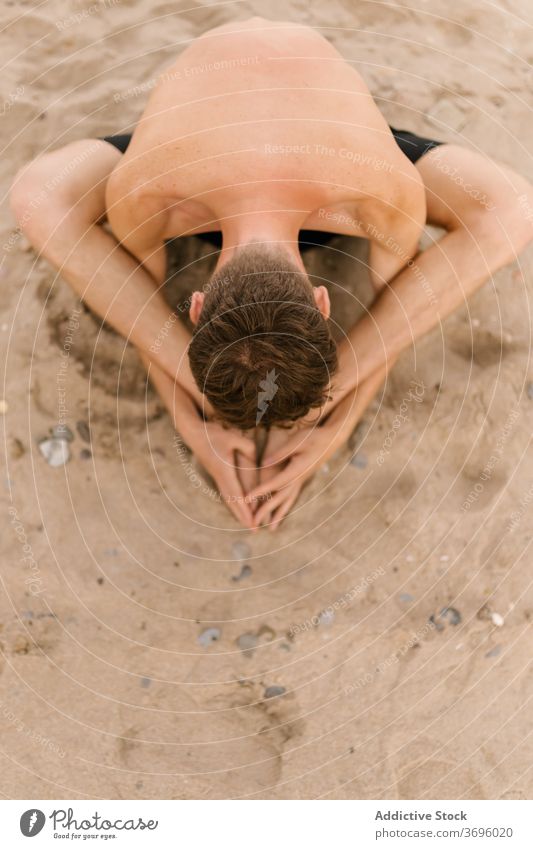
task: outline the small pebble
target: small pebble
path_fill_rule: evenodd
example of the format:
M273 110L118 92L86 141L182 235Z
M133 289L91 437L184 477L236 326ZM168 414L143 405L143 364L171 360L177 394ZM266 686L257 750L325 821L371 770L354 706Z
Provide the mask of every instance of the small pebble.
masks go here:
M219 640L221 636L221 630L215 627L212 627L205 630L198 636L197 640L200 645L204 647L209 647L213 643Z
M499 655L501 651L501 645L497 645L485 654L485 657L489 658L490 657L494 657Z
M0 399L0 415L5 415L7 412L8 408L8 404L6 400L4 399Z
M264 698L267 699L274 698L282 695L286 692L286 688L279 686L274 685L266 688L264 692Z
M453 626L459 625L462 620L462 615L456 608L452 607L449 607L441 609L440 616L448 619Z
M476 318L473 318L471 322L472 327L474 327L476 328L480 326L480 320Z
M24 445L21 440L17 438L13 438L10 449L10 454L13 459L18 459L24 455L25 451Z
M328 474L330 470L330 467L328 463L326 463L320 468L320 472L323 474Z
M351 465L357 468L362 469L366 468L368 464L368 460L366 456L362 454L358 453L359 454L354 455L350 461L350 465Z
M491 620L493 624L497 627L502 627L504 624L504 619L502 615L496 612L492 612L494 613L491 613Z
M462 620L462 615L455 607L446 607L441 609L440 613L436 616L432 614L429 618L429 622L433 624L437 631L443 631L445 627L446 621L453 626L457 626Z
M491 613L487 605L485 603L476 614L478 619L483 620L490 620L491 618Z
M80 420L76 422L76 428L79 435L85 442L90 443L91 441L91 436L89 427L86 421Z
M239 575L232 576L231 580L234 582L237 582L241 580L250 576L252 572L252 568L246 564L242 566L242 567Z
M528 382L527 386L526 387L526 391L527 395L530 400L533 400L533 382Z
M401 593L399 596L400 601L405 602L410 602L414 601L414 596L413 596L409 593Z
M92 457L92 453L89 449L85 448L83 448L80 452L80 459L85 460L89 459Z
M445 562L449 561L450 558L449 555L441 555L439 559L440 559L440 562Z
M64 440L68 442L72 442L74 438L74 435L68 426L60 424L52 428L52 438L60 440Z
M141 677L141 687L143 688L147 688L149 687L151 683L151 679L147 677L143 677L142 679Z
M232 546L232 555L234 559L240 560L244 560L250 557L251 553L251 548L247 543L242 541L237 541Z
M248 632L239 636L236 641L237 645L246 656L251 657L253 654L253 650L257 647L258 641L258 637L254 633Z
M329 610L325 610L320 613L318 617L318 621L319 625L331 625L335 618L334 612Z
M107 556L118 556L118 552L119 553L117 548L107 548L103 550L103 554Z
M35 619L38 620L46 618L57 618L57 615L53 612L46 612L34 613L32 610L22 611L21 617L24 619L31 620Z
M39 449L46 462L52 467L59 467L66 464L70 458L70 450L67 440L52 438L43 440L39 444Z
M442 631L444 630L444 626L440 620L436 619L436 617L432 614L429 618L429 622L435 627L437 631Z
M413 555L409 554L405 558L407 562L414 562L415 558Z

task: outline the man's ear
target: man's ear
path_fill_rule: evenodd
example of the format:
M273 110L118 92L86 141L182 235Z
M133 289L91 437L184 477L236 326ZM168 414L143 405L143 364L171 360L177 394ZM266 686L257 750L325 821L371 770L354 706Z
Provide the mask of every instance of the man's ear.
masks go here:
M313 287L315 302L324 319L328 319L330 315L330 301L329 294L325 286L319 286L317 287Z
M195 325L197 324L204 304L205 294L196 290L192 295L190 308L189 313L190 318L191 322Z

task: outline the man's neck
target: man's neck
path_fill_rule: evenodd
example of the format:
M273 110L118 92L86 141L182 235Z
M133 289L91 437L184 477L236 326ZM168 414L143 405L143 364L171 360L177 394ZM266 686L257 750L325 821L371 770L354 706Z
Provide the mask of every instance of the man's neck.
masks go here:
M288 221L286 216L264 215L251 214L238 219L234 219L222 224L222 248L217 267L217 271L224 265L241 249L254 243L261 246L283 249L290 257L296 266L305 273L305 268L300 254L298 238L299 228L298 223L293 220Z

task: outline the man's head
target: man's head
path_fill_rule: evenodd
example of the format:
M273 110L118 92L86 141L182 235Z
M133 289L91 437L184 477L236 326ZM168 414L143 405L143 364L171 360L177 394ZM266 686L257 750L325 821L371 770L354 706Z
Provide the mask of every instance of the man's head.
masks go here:
M327 400L329 383L337 365L336 348L328 327L329 299L325 288L312 286L306 274L297 267L286 253L253 245L241 249L213 276L205 293L194 293L190 311L191 319L196 326L189 352L191 370L198 385L222 420L243 430L255 427L259 422L263 425L284 424L301 418Z

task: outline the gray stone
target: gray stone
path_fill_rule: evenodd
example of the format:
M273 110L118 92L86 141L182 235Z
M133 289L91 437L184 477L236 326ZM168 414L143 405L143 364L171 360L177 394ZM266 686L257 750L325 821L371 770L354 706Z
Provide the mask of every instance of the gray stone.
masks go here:
M462 620L462 615L455 607L443 607L437 615L431 615L429 618L429 622L433 624L437 631L443 631L448 623L456 627Z
M248 577L252 574L252 568L246 564L242 566L242 567L239 575L232 576L231 581L236 582Z
M286 689L281 686L273 685L266 688L264 694L264 698L267 699L278 697L282 695L286 692Z
M78 433L82 440L90 444L91 440L91 436L89 427L87 422L83 420L76 421L76 428Z
M318 625L331 625L335 619L335 615L333 611L327 610L323 610L318 616Z
M63 439L51 438L42 440L39 444L39 449L46 462L52 467L59 467L64 465L70 460L70 451L68 441Z
M238 637L236 641L237 645L246 656L251 657L253 654L253 650L257 647L258 643L258 638L255 634L250 632L246 632Z
M487 652L486 651L485 657L489 658L494 657L499 655L501 651L501 645L497 645L492 648L492 649Z
M456 608L452 607L442 608L441 613L440 612L441 617L446 618L454 626L458 625L462 620L462 616L460 612Z
M221 636L221 632L219 628L211 627L206 629L199 635L197 639L199 644L203 647L209 647L213 643L219 640Z
M399 596L400 601L405 602L411 602L415 600L413 595L409 593L401 593Z

